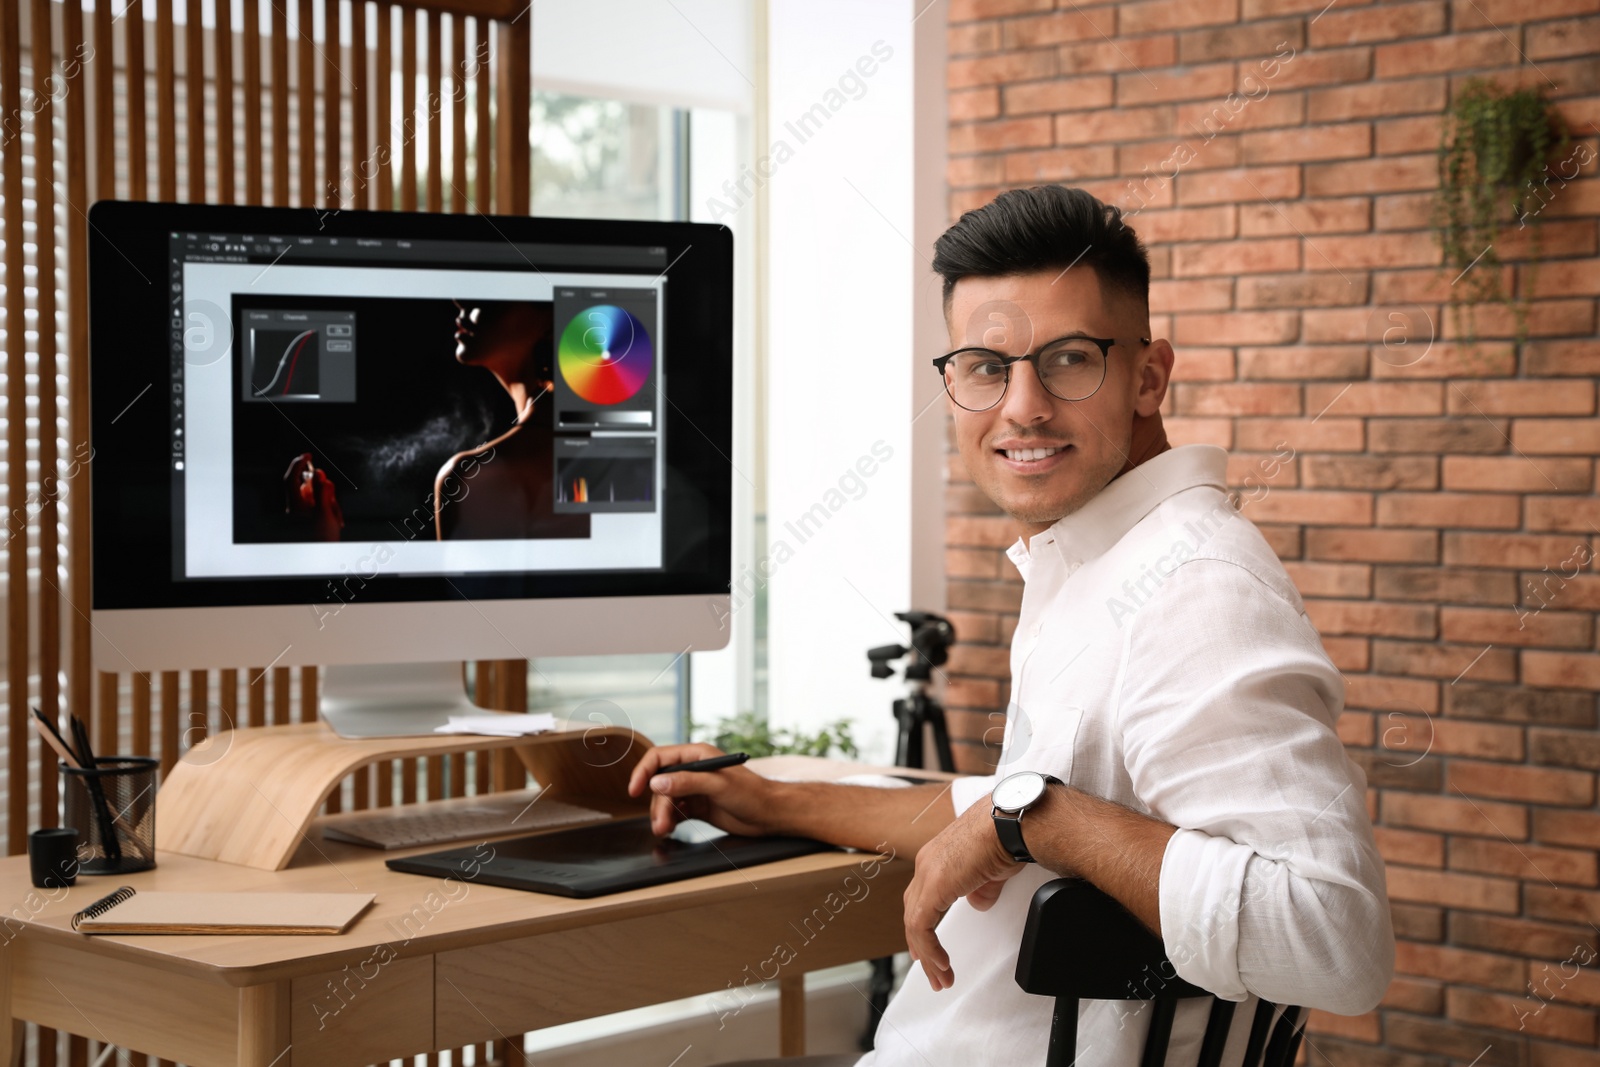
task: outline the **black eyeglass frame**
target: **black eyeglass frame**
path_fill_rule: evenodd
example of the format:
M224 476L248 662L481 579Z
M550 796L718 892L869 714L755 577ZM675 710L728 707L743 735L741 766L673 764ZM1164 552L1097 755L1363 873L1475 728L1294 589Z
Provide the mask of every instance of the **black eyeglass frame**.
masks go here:
M1102 379L1093 390L1081 397L1073 398L1060 397L1045 385L1038 361L1041 355L1050 348L1066 341L1088 341L1098 346L1107 365L1109 364L1110 348L1118 342L1113 338L1096 338L1081 334L1069 334L1051 340L1032 353L1016 356L1005 356L992 350L975 346L958 349L932 360L932 364L940 374L948 396L964 410L977 412L990 410L1002 401L1009 386L1011 369L1014 364L1025 361L1031 363L1041 384L1050 395L1066 402L1078 402L1092 397L1104 383L1105 375L1103 366ZM1005 370L1004 384L994 402L982 408L970 408L954 396L946 371L947 364L959 355L970 352L984 353L997 359ZM1142 337L1138 339L1141 346L1151 344L1151 339Z

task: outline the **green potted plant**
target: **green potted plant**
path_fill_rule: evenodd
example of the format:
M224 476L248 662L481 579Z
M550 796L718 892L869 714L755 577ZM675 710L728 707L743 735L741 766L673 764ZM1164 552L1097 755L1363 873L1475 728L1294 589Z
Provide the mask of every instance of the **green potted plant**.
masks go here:
M837 753L841 758L854 759L859 757L859 750L853 735L850 721L842 718L826 724L814 734L788 729L773 730L765 719L748 710L713 725L696 728L701 740L708 741L724 751L743 751L754 757L784 754L793 754L825 757Z
M1457 96L1444 123L1439 154L1439 186L1433 205L1433 228L1443 251L1442 269L1453 278L1449 298L1459 335L1473 337L1472 308L1478 303L1504 302L1514 314L1518 342L1526 339L1527 294L1540 258L1539 214L1547 198L1539 194L1548 186L1550 157L1564 152L1569 142L1568 133L1539 90L1528 88L1507 91L1489 80L1472 79ZM1507 231L1531 227L1527 280L1520 295L1504 291L1498 242Z

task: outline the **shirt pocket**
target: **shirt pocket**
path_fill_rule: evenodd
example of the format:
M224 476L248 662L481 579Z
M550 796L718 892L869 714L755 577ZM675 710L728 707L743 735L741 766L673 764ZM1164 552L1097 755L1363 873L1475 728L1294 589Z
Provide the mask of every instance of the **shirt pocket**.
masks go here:
M1034 771L1055 776L1065 782L1071 783L1079 731L1084 715L1084 707L1053 700L1029 701L1025 704L1013 703L1008 706L1003 747L995 772L1000 777L1021 771Z

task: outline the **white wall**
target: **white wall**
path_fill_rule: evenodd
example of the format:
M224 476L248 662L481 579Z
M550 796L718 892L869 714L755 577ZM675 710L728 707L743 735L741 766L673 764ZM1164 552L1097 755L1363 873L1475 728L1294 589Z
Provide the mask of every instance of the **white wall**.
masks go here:
M770 204L768 310L768 503L770 716L773 724L814 726L845 715L855 719L869 759L892 757L893 723L889 707L900 685L870 678L865 652L870 647L909 638L893 613L912 607L912 538L943 535L912 523L913 450L916 376L938 385L913 332L917 300L928 293L928 244L914 245L918 168L930 165L914 156L917 57L914 42L923 21L938 31L921 37L942 51L943 10L912 20L927 0L820 0L769 5L769 146L756 152L769 158L765 187ZM942 137L921 147L938 154L933 184L943 187ZM816 507L820 528L802 529L799 521ZM917 596L943 596L922 580ZM875 473L863 478L856 468L865 458ZM817 115L810 129L799 126L808 111Z

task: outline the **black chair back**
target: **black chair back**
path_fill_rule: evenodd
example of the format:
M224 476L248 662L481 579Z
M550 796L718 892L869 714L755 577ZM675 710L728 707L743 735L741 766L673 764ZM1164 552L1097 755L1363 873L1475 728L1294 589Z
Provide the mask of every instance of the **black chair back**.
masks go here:
M1017 963L1016 981L1025 992L1056 998L1046 1067L1072 1067L1076 1058L1077 1020L1080 1000L1150 1001L1152 1018L1140 1067L1164 1067L1178 1001L1213 995L1179 977L1161 941L1114 899L1084 880L1058 879L1039 887L1032 900ZM1303 1012L1297 1007L1281 1008L1262 999L1254 1015L1242 1067L1291 1067L1303 1035ZM1197 1067L1219 1067L1236 1008L1235 1002L1213 999Z

